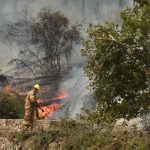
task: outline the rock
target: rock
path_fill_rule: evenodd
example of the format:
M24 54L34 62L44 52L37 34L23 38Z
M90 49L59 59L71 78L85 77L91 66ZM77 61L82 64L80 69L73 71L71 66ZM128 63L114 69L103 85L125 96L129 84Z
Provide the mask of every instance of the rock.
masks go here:
M114 129L117 129L115 130L119 129L128 131L133 130L142 130L143 129L143 125L142 121L143 119L139 117L136 118L132 119L131 119L128 121L122 118L117 121Z

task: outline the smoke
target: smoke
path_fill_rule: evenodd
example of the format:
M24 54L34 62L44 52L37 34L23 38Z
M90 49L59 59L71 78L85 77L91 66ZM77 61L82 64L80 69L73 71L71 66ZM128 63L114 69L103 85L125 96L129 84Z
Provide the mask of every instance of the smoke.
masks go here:
M19 49L16 45L6 45L5 41L2 40L2 33L5 29L6 25L10 23L15 22L22 17L22 11L25 4L28 6L30 15L34 17L39 13L41 9L46 8L50 9L53 12L60 11L69 18L71 23L75 23L77 21L82 24L83 28L82 29L82 35L85 35L86 29L89 23L104 23L107 21L111 21L119 23L119 13L122 8L128 5L128 6L132 5L132 0L121 0L125 3L119 3L119 1L113 0L1 0L0 3L0 40L0 62L4 62L0 66L4 71L7 67L6 66L9 60L16 57ZM74 46L74 50L72 54L72 60L73 68L69 75L64 78L60 86L64 86L69 92L69 96L64 111L68 111L69 115L74 118L78 112L80 114L81 109L84 105L88 106L88 103L93 103L91 93L86 87L88 84L88 79L84 76L83 71L83 64L86 60L82 58L80 54L80 50L83 46L75 44Z
M68 79L64 81L64 85L67 89L69 94L68 101L69 107L68 109L70 117L76 117L76 114L79 113L80 113L81 109L83 106L85 102L90 100L91 96L89 98L89 91L86 86L88 85L88 78L86 78L83 74L83 68L81 67L74 67L71 73L70 74L70 78L68 78Z
M6 28L6 25L12 22L18 21L17 20L17 19L22 17L22 11L25 4L29 7L31 16L35 16L39 13L41 9L45 8L49 8L52 12L56 11L60 11L66 15L68 17L69 17L71 22L74 23L77 21L83 25L83 33L84 33L86 29L85 29L88 24L91 23L96 23L100 22L102 23L106 21L113 21L118 22L119 18L119 12L122 8L127 5L131 5L132 1L130 0L124 0L124 2L123 6L118 1L114 0L92 0L94 1L88 0L1 0L0 3L0 33L3 32ZM12 51L11 53L10 48L10 47L4 43L1 39L0 44L0 59L1 63L3 60L3 65L1 66L0 67L4 66L4 64L7 64L8 60L12 58L12 57L16 57L19 48L15 47L11 47ZM0 34L0 38L1 38L2 33Z
M54 114L51 119L56 119L56 120L62 117L71 118L75 119L77 116L77 114L80 114L82 108L89 109L91 109L90 110L94 108L94 101L92 97L92 92L88 90L87 86L88 86L89 81L87 77L84 76L83 69L82 67L76 67L78 66L74 67L73 66L72 72L71 70L70 74L63 78L61 83L60 85L60 89L66 89L68 93L68 97L65 98L62 102L64 106L64 107Z

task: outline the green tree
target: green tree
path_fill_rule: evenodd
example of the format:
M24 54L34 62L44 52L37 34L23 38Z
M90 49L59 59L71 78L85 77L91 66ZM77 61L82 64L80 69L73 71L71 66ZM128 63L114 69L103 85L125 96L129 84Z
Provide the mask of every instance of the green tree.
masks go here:
M85 74L89 77L90 81L90 85L94 92L94 97L97 103L97 109L96 113L98 121L110 119L114 121L119 118L124 118L128 119L136 117L140 115L149 111L150 99L150 34L150 4L144 2L144 6L140 0L140 3L136 2L132 8L128 8L121 12L121 25L116 25L113 23L107 23L103 25L90 25L87 31L89 38L88 40L82 42L84 46L82 53L83 56L87 57L87 62L85 66Z
M148 0L134 0L134 2L139 4L141 6L150 4L150 1Z

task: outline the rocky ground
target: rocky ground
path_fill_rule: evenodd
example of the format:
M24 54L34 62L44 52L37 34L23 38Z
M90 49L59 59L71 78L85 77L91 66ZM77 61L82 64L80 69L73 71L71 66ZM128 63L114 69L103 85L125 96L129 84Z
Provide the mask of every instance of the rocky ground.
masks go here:
M26 130L22 128L22 120L0 120L0 150L78 150L135 150L149 150L150 144L150 134L149 130L138 130L136 127L132 128L127 128L127 125L123 124L115 128L110 126L104 125L99 127L94 125L90 122L81 120L70 120L50 121L42 120L36 122L33 130Z

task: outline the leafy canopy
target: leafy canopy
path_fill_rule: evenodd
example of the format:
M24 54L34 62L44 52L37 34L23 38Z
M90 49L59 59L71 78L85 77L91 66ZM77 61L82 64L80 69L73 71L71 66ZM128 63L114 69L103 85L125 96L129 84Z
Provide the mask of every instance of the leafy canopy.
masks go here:
M84 47L82 51L83 56L87 57L87 62L85 66L85 74L89 77L90 81L90 85L93 89L94 93L94 97L97 102L97 109L96 113L97 117L97 121L106 120L110 119L114 121L119 118L124 118L129 119L140 115L149 111L148 107L150 104L150 53L150 4L144 2L143 6L140 0L140 3L137 1L132 8L128 8L121 12L121 25L116 25L113 23L107 23L103 25L90 25L87 31L89 38L88 40L82 42Z

